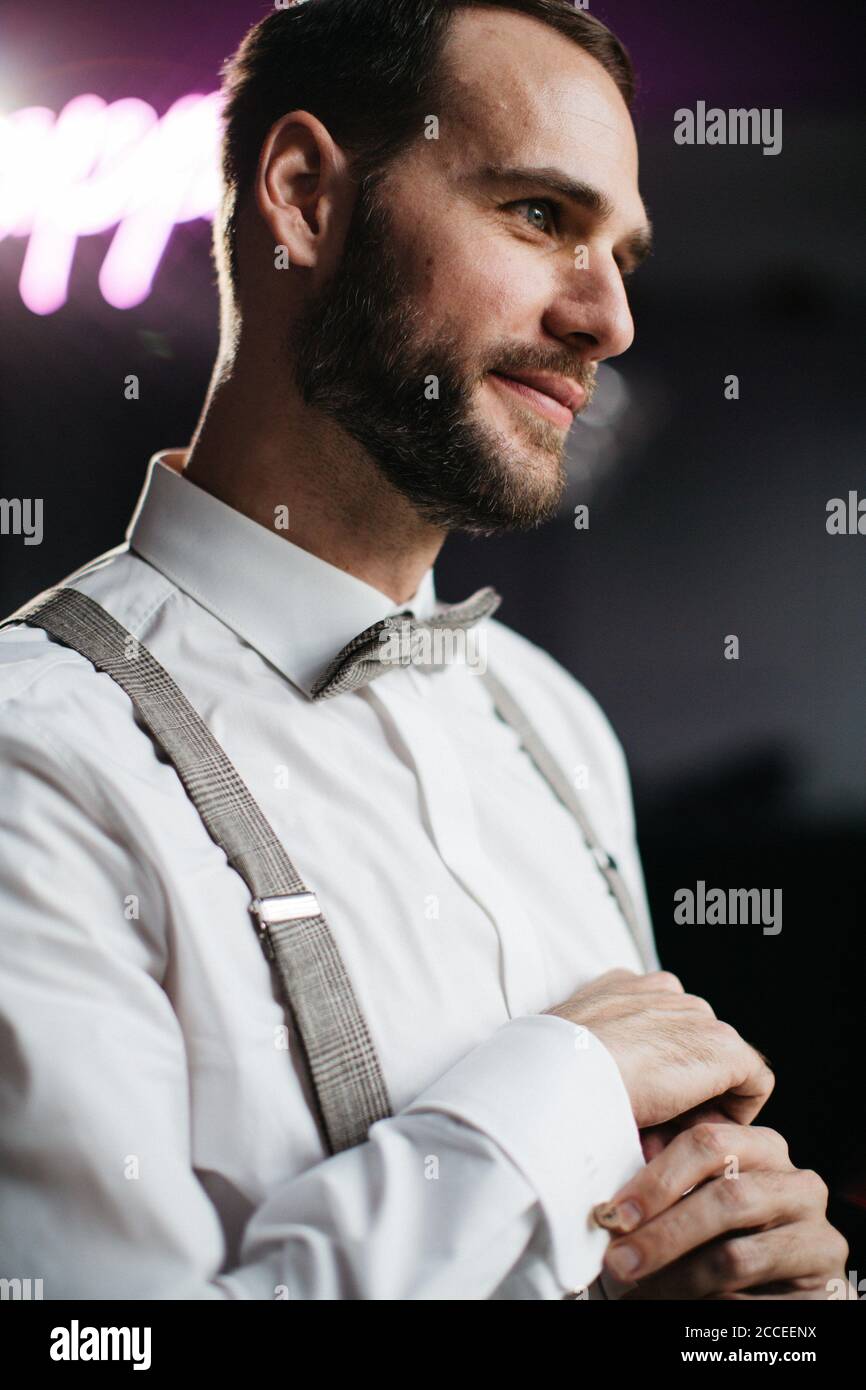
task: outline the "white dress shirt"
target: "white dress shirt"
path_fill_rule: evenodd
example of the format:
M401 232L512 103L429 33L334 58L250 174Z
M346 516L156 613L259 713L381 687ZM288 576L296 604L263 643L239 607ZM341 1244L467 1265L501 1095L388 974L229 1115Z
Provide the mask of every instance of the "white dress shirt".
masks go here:
M169 671L227 753L323 908L370 1029L394 1109L357 1148L327 1158L309 1108L303 1063L286 1048L280 994L251 922L248 889L204 828L173 767L140 725L123 690L74 651L21 624L0 630L0 1121L0 1278L42 1278L45 1298L418 1299L556 1298L596 1281L608 1238L590 1214L644 1163L619 1067L596 1036L543 1012L614 966L644 971L635 943L575 823L494 709L484 682L459 659L439 670L397 666L363 689L313 703L309 688L345 643L369 625L406 607L428 617L437 601L432 569L404 606L224 504L183 476L180 450L154 456L126 541L69 577L136 636ZM587 784L581 793L602 842L614 855L638 908L645 956L656 967L623 750L593 697L550 656L496 619L486 620L487 659L525 708L565 770Z

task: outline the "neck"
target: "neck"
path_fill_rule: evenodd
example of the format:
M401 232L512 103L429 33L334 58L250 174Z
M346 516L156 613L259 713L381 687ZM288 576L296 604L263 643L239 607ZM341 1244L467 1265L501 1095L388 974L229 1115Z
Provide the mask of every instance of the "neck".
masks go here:
M334 566L357 577L399 604L411 599L442 546L446 533L420 519L411 504L383 478L370 455L335 423L300 402L284 381L275 379L264 356L248 364L240 353L228 371L218 364L184 470L185 477L230 506Z

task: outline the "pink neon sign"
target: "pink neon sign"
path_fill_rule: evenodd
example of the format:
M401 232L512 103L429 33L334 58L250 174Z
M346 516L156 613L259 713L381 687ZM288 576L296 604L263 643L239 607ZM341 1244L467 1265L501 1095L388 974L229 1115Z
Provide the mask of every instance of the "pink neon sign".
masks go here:
M175 225L200 217L212 218L218 197L219 93L181 97L160 119L149 104L133 97L109 103L92 94L73 98L58 115L43 107L24 108L0 119L0 236L29 237L18 286L25 305L36 314L51 314L65 303L78 238L116 228L99 273L99 286L105 300L117 309L128 309L148 298L158 265Z

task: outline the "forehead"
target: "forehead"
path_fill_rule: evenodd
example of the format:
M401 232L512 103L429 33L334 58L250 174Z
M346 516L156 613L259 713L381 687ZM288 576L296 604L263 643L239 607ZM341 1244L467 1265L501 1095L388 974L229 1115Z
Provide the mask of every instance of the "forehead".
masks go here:
M627 202L633 218L643 212L637 191L638 153L631 117L617 86L600 64L569 38L536 18L504 9L462 9L455 14L442 55L453 86L444 117L439 154L464 171L476 163L555 165L575 178L590 181L611 195L619 209Z

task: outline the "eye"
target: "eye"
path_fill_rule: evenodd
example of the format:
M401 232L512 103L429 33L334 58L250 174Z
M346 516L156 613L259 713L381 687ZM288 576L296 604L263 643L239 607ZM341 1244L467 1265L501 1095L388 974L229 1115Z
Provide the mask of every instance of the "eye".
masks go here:
M521 200L507 205L510 210L524 208L532 211L543 210L547 221L543 223L537 220L530 223L535 229L545 233L552 233L558 228L559 205L552 200L534 198Z

